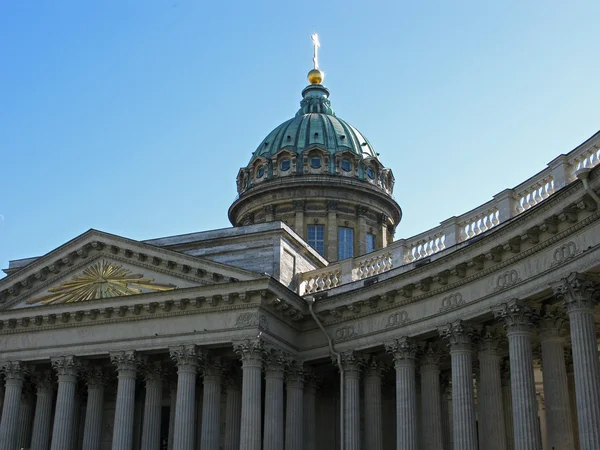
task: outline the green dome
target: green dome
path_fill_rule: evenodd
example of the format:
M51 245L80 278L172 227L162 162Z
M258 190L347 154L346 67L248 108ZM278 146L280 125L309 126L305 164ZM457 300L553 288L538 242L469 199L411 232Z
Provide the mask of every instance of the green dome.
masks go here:
M335 115L330 105L328 89L321 85L309 85L302 92L303 98L300 109L295 117L283 123L273 130L261 143L252 155L251 162L258 157L269 158L283 149L300 154L307 149L320 148L332 154L339 152L349 151L362 158L377 158L377 154L367 139L355 128Z

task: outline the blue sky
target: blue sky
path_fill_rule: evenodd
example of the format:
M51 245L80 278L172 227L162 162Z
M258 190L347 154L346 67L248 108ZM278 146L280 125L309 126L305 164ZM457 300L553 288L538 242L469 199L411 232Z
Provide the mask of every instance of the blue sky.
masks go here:
M599 1L482 1L324 1L320 2L159 0L49 1L3 0L0 4L0 268L8 267L8 260L42 255L92 227L138 240L230 226L226 212L235 195L235 176L267 133L296 112L312 59L311 34L318 31L321 42L320 60L335 112L366 135L396 176L395 196L405 214L395 237L408 237L432 227L448 217L461 214L533 175L560 153L566 153L600 129L598 113L600 61Z

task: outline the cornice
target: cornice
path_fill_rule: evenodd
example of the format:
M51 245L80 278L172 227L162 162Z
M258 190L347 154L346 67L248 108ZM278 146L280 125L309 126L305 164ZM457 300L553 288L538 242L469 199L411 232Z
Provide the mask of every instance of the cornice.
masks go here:
M334 325L394 309L398 307L416 303L445 293L449 293L492 274L500 272L516 263L564 240L573 234L596 222L600 217L600 211L597 211L574 225L554 235L542 242L494 265L483 269L456 281L420 294L415 295L413 288L411 296L407 297L402 295L403 290L406 286L415 284L411 283L400 288L396 287L390 290L385 290L391 286L401 284L400 279L413 277L414 273L406 272L395 277L387 279L371 286L344 293L336 296L321 300L321 306L317 301L316 312L322 317L329 312L331 318L336 316L330 312L336 309L343 308L344 316L326 321L326 325ZM373 300L388 303L384 306L372 308ZM340 301L351 296L352 303L339 305ZM370 308L356 308L355 304L368 304ZM326 305L337 302L333 309L326 309ZM561 266L555 265L549 269L550 272ZM396 294L403 297L400 301L395 300ZM573 260L567 260L565 264Z
M0 303L10 306L21 300L27 294L20 294L23 289L29 292L33 288L44 287L59 277L50 275L60 273L64 267L80 267L97 258L101 255L155 271L196 282L204 282L209 281L213 283L235 281L239 279L225 274L221 272L238 274L243 278L250 279L262 277L258 274L185 254L121 238L110 236L104 240L93 240L85 242L95 234L102 235L102 233L92 230L62 246L24 267L24 268L0 281ZM117 246L115 241L124 242L128 246ZM140 247L148 249L147 253L140 252ZM169 258L163 258L157 255L163 255Z

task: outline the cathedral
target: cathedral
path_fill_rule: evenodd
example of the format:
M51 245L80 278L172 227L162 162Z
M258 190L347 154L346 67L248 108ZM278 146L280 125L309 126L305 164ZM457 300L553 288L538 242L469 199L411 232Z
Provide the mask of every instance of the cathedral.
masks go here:
M92 229L42 256L11 261L0 284L0 450L600 450L600 366L598 349L600 272L600 132L572 150L556 156L545 169L472 210L444 220L439 226L407 239L394 236L403 212L393 196L395 176L365 136L335 113L317 61L318 42L315 36L315 58L296 114L267 134L236 177L238 195L229 209L230 228L139 241Z

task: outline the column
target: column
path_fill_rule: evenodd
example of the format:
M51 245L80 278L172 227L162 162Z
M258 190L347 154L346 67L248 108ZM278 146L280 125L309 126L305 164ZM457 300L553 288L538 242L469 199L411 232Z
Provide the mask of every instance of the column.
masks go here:
M344 445L346 450L360 450L361 442L360 397L360 375L361 369L364 363L364 359L353 351L348 351L341 354L344 373Z
M286 394L286 405L285 446L285 450L304 450L304 444L303 440L304 436L303 430L304 426L303 414L304 402L304 371L301 362L295 361L288 366L286 376L286 383L287 387Z
M0 450L14 450L16 444L17 434L19 424L18 420L21 402L21 397L26 368L23 363L16 361L4 363L3 370L5 377L5 391L2 416L0 423Z
M508 338L511 375L511 383L515 450L542 450L542 444L538 420L538 409L536 396L533 361L532 340L532 323L537 321L538 317L537 313L521 301L515 299L494 308L494 315L505 323Z
M441 373L441 386L440 390L441 400L441 418L442 426L443 444L440 448L444 450L452 450L452 446L451 427L449 406L450 396L450 391L451 387L449 381L452 374L446 373Z
M506 432L506 450L514 450L514 432L513 419L512 396L510 373L509 358L504 358L501 367L502 400L503 402L504 420Z
M383 364L372 357L366 366L365 372L364 383L365 421L364 425L365 429L365 447L371 450L383 450L383 433L382 406L382 376L384 368Z
M317 445L316 440L316 403L317 381L314 371L309 370L305 376L306 384L304 391L304 446L305 450L315 450Z
M564 353L564 339L562 335L562 328L567 318L558 311L546 311L540 324L540 336L542 355L542 362L543 384L546 412L548 445L548 449L574 450L574 444L567 375Z
M52 423L52 412L54 396L54 382L51 371L47 370L34 375L34 380L36 387L36 402L31 445L31 450L48 450L49 446Z
M226 408L224 450L239 450L240 446L240 432L241 410L241 389L239 377L233 374L227 379L226 392Z
M538 407L538 416L540 432L542 445L542 449L549 449L548 443L547 422L547 415L546 411L545 400L543 393L544 392L536 391L536 396Z
M462 321L455 321L438 330L441 336L448 341L451 359L452 381L452 410L453 432L453 445L455 450L477 450L476 421L475 417L472 356L472 346L471 339L473 335L473 329L466 323Z
M84 427L83 442L82 448L86 450L100 450L102 427L102 420L104 405L104 397L106 378L102 368L100 366L88 365L85 370L84 375L87 386L88 394Z
M201 450L219 450L220 436L221 386L224 367L219 358L212 358L204 361L203 368L204 375L203 384L203 398L202 417L201 440Z
M436 348L429 343L426 348L420 362L422 402L422 448L425 450L438 450L443 449L444 444L443 435L443 421L441 403L442 394L440 388L440 371L439 364L443 354Z
M262 401L261 397L262 367L262 341L257 340L250 340L238 341L234 343L234 350L240 357L242 361L242 370L243 374L242 383L242 400L240 434L240 445L239 450L260 450L261 446L261 412Z
M565 350L565 359L567 375L569 395L569 400L571 415L572 428L573 432L574 444L575 449L579 449L579 438L578 429L577 410L576 399L575 384L573 362L570 348Z
M78 384L76 383L75 395L74 402L74 410L72 427L71 442L71 449L76 450L79 442L79 435L81 422L82 408L82 393L80 389Z
M118 382L113 431L112 450L131 450L133 442L133 431L136 379L137 371L140 361L135 352L130 350L113 353L110 356L111 360L116 367L118 374Z
M286 363L283 352L274 348L269 348L265 356L265 397L263 450L281 450L284 446L284 398L283 394L284 376L284 368Z
M177 396L177 383L173 376L169 379L170 389L170 412L169 421L168 444L168 450L172 450L173 448L175 421L176 402Z
M204 388L201 377L197 377L196 396L196 449L200 450L202 443L202 424L203 416Z
M195 442L196 420L196 384L197 372L200 361L200 358L196 346L192 345L182 346L170 350L171 358L176 362L178 374L174 425L173 450L194 450Z
M77 382L77 376L79 368L79 362L72 356L65 356L51 360L52 364L58 375L58 386L54 419L54 423L52 435L51 450L66 450L70 449L72 440L75 403L75 397Z
M397 450L418 450L418 433L417 414L416 381L415 376L417 347L408 337L402 337L385 343L386 351L393 356L396 375L396 406Z
M579 442L581 450L595 450L600 449L600 369L594 317L594 294L598 284L598 278L593 278L589 275L583 275L574 273L553 288L559 299L563 301L566 306L570 325L573 363L576 392L576 399L578 423Z
M164 373L163 366L161 361L150 361L145 363L143 369L145 381L145 401L144 405L141 447L144 450L160 450L160 438L161 424L163 379Z
M17 448L30 448L30 444L32 436L32 429L34 414L34 405L35 403L33 387L26 383L22 392L21 405L19 415L19 428L17 436Z
M486 327L479 341L479 352L478 352L480 371L478 391L479 410L479 440L485 450L506 450L506 432L504 420L504 412L502 394L501 367L501 357L499 351L501 337L490 327Z

